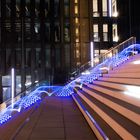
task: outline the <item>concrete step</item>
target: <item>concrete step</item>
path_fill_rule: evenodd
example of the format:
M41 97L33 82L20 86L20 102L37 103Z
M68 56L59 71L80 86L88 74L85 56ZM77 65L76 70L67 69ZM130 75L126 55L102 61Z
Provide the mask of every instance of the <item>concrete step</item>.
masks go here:
M124 85L113 83L98 81L94 81L94 83L92 84L86 84L86 86L87 86L93 90L96 90L102 93L112 97L123 101L138 107L140 107L140 100L131 96L129 96L123 93L125 92L121 91L117 91L109 89L110 88L113 88L119 90L126 90L126 86L125 88ZM105 87L100 87L103 86ZM105 88L108 87L109 87L109 88Z
M108 72L109 74L116 73L135 73L140 74L140 69L135 68L134 66L133 68L125 69L126 68L120 69L115 69L111 70Z
M135 139L140 138L139 133L139 126L132 122L128 119L125 117L124 117L117 112L107 106L103 103L99 101L95 98L91 96L87 93L81 90L77 90L77 94L94 110L110 127L123 139L133 139L131 140Z
M91 88L84 88L83 86L83 91L87 93L91 96L95 98L99 101L101 102L110 108L114 110L122 115L132 121L138 125L140 125L140 110L139 110L140 108L135 109L137 108L134 106L132 106L128 104L127 108L126 106L126 103L119 100L114 99L116 98L111 98L108 96L106 96L106 95L90 89Z
M104 81L112 82L124 84L127 84L140 86L140 79L138 78L123 78L109 77L111 78L105 77L100 77L97 79Z
M85 118L89 123L89 124L94 132L96 135L97 133L97 138L101 140L104 139L100 136L99 138L99 134L97 132L97 128L100 133L102 131L103 134L109 138L107 139L115 139L113 140L117 139L118 140L122 138L107 124L94 110L77 94L73 94L72 96L74 99L74 100L76 103L80 101L80 104L78 104L79 109L80 109L83 114ZM91 121L90 123L86 115L83 111L80 106L84 106L85 110L86 108L86 113L88 110L88 112L92 118L93 121L96 125L97 126L95 130L95 127L93 127ZM80 105L81 103L83 105Z
M108 78L112 77L123 78L140 78L140 70L139 73L133 73L135 72L131 73L120 73L122 72L115 73L103 74L103 77L110 77Z

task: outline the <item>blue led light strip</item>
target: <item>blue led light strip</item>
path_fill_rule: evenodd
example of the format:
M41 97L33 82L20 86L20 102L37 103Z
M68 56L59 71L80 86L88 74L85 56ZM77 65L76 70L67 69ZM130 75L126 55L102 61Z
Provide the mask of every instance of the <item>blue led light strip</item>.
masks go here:
M87 115L91 121L98 131L103 138L105 140L109 140L109 139L103 131L95 120L87 110L86 108L81 102L78 98L76 98L74 94L72 95L73 97L78 103L82 109Z

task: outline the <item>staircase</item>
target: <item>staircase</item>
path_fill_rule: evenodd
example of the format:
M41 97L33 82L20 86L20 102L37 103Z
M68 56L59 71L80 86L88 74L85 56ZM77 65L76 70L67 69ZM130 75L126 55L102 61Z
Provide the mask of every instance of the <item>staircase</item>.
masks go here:
M75 101L94 132L96 135L98 139L106 139L117 140L122 139L129 140L140 139L140 134L139 136L140 128L140 54L136 54L138 55L132 56L131 55L130 59L121 64L117 67L113 68L113 70L110 70L107 74L103 74L102 77L99 77L98 80L95 80L91 83L83 83L83 85L82 89L77 87L75 88L75 92L72 96Z

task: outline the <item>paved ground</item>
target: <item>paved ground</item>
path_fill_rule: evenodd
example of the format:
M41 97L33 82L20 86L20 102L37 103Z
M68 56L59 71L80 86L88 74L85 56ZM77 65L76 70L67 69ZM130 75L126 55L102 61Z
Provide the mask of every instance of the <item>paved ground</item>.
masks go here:
M18 132L13 139L14 140L95 140L96 138L92 131L89 127L78 108L71 97L62 98L58 97L46 97L40 106L31 116L31 117L26 120L26 122L21 128Z

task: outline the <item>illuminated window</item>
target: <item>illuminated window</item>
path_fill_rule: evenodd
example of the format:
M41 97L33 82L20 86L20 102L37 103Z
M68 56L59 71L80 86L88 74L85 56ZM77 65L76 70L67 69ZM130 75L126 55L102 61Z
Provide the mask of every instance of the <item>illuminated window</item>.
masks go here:
M75 14L78 14L78 7L79 6L75 5Z
M99 31L98 26L98 24L94 24L93 27L93 38L95 42L98 42L99 40L99 34L98 29Z
M71 41L70 40L70 27L69 23L66 23L64 29L64 40L67 42Z
M99 17L98 8L98 1L97 0L93 0L93 17Z
M77 27L75 31L77 36L78 34L79 36L79 29Z
M79 19L77 18L75 18L75 23L78 24L79 23Z
M117 7L117 1L116 0L112 0L112 15L113 17L117 17L118 16Z
M73 1L76 3L78 3L78 0Z
M103 41L108 41L108 25L107 24L103 24Z
M77 37L75 41L78 43L79 41L79 37Z
M107 0L102 0L102 12L103 16L107 16Z
M113 25L112 29L113 27L112 31L113 29L113 35L112 33L113 39L114 42L118 42L119 39L118 34L117 24L113 24L112 27Z
M80 53L78 49L76 51L76 58L79 58L80 57Z

